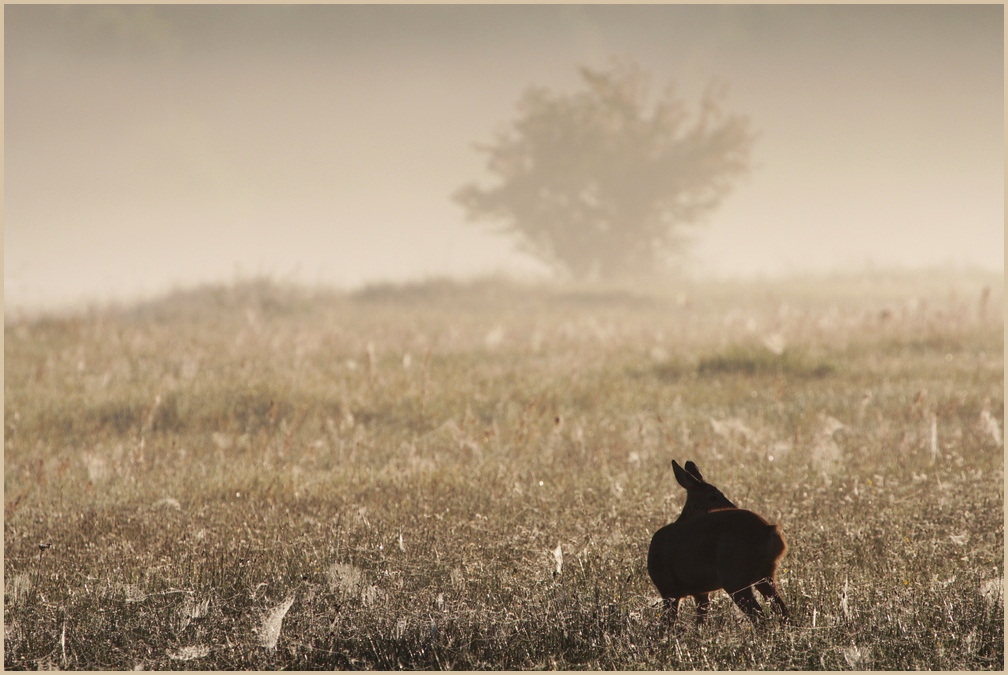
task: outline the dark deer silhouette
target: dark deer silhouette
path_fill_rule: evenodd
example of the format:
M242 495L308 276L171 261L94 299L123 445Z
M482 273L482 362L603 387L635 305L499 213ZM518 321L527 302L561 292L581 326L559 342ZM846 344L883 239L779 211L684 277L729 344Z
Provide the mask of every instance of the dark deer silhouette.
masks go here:
M697 624L702 624L708 615L711 592L724 589L755 625L766 616L753 591L754 587L788 620L787 608L777 592L775 576L778 564L787 547L779 528L752 512L738 508L715 487L705 481L694 463L688 460L683 469L673 460L672 465L677 480L687 491L686 503L676 521L665 526L654 534L648 551L648 573L665 602L665 619L669 626L675 625L680 599L693 595L697 605Z

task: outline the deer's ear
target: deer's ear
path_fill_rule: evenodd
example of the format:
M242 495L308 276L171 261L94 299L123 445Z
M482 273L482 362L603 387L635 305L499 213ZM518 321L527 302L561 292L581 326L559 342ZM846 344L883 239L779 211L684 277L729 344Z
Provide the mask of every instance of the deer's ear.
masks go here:
M688 490L698 488L702 482L686 470L679 466L677 462L673 460L672 465L677 482L683 487Z
M690 473L700 481L704 483L704 479L696 464L692 461L687 461L685 464L685 470Z

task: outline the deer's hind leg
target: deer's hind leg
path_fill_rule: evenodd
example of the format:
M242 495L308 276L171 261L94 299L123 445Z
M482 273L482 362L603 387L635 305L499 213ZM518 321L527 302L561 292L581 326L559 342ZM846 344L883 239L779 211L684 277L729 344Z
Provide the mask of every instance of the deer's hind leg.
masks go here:
M765 612L756 599L752 586L747 586L743 588L729 593L732 599L747 616L753 624L760 624L765 618Z
M762 581L756 584L756 588L781 614L785 622L790 623L790 616L786 606L776 589L775 582L771 579Z

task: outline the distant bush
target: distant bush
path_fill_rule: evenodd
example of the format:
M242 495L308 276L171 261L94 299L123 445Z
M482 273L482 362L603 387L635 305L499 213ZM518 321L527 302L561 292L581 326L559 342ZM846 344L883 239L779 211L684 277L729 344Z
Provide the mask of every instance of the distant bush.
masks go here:
M733 346L721 353L701 358L697 367L698 376L725 375L760 376L787 376L809 378L821 378L831 374L836 370L831 363L815 361L801 353L788 350L778 355L767 349L757 346Z

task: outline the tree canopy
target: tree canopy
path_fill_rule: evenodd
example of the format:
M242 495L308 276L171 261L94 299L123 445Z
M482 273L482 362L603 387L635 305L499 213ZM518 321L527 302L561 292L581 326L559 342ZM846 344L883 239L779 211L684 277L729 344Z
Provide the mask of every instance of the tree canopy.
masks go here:
M670 84L653 102L647 75L634 64L617 64L606 71L580 67L582 88L574 93L557 93L536 85L527 89L519 100L515 119L497 133L491 143L474 146L487 157L487 168L498 180L493 186L465 185L453 197L466 209L468 219L496 222L496 231L514 236L518 247L558 271L578 279L619 279L645 276L664 268L685 250L690 227L703 219L721 203L739 177L749 169L751 149L755 139L749 119L723 110L724 86L711 85L703 95L696 112L691 115Z

